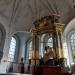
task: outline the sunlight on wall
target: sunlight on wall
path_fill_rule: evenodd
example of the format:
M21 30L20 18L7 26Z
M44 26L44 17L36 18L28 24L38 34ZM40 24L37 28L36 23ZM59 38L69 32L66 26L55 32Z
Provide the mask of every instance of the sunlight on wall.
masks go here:
M70 65L69 62L69 57L68 52L67 43L63 43L64 55L65 58L67 58L67 64Z

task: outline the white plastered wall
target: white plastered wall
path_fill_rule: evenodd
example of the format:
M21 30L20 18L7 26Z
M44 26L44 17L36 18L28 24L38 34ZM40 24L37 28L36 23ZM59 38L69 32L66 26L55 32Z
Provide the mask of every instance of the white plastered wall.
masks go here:
M75 62L73 62L72 53L70 45L70 37L72 33L75 33L75 17L74 19L70 21L67 25L64 30L64 35L63 39L64 37L63 44L64 42L67 46L67 48L68 49L64 50L65 57L69 60L66 62L70 65L71 65Z

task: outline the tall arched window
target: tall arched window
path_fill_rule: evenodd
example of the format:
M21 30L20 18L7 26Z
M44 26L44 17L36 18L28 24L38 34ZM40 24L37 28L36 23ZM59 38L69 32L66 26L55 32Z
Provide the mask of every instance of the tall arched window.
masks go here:
M41 41L40 48L40 56L43 57L44 49L44 38L46 34L44 34L41 36L41 40L40 43Z
M70 38L70 42L72 53L73 59L75 63L75 33L73 34L72 34Z
M13 36L11 39L10 45L8 58L10 58L8 60L12 62L13 60L14 62L14 56L16 48L16 40Z
M32 57L32 40L29 44L29 59L33 58Z
M52 37L50 37L47 42L47 46L48 46L52 48L53 46L53 41Z

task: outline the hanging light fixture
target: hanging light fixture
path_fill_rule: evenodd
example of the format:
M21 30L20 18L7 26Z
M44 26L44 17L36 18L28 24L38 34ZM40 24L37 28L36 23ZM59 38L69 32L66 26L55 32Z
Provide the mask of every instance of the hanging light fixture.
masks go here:
M75 9L75 0L72 0L72 4Z

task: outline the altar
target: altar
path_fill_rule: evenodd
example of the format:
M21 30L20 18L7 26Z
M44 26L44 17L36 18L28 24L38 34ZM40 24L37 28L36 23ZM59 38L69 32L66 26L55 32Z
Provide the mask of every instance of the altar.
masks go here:
M51 15L43 17L38 20L34 22L34 26L32 30L32 58L29 60L31 60L30 73L36 75L51 75L49 74L54 75L62 75L62 69L60 68L63 68L65 63L64 58L65 60L63 52L62 38L63 28L63 24L61 24L60 19L60 15L56 14L51 14Z
M41 75L51 75L49 74L54 75L62 75L61 68L62 67L44 67L43 69L42 67L43 74Z
M31 64L35 64L35 65L39 64L39 60L42 58L40 57L44 58L45 63L48 59L63 58L64 58L63 50L62 41L63 26L63 24L61 24L60 19L60 15L56 14L51 14L51 15L43 17L39 19L34 22L34 27L32 29L32 53Z
M45 66L31 66L30 69L30 74L35 75L69 75L69 72L64 70L65 69L58 66L51 66L53 67Z

